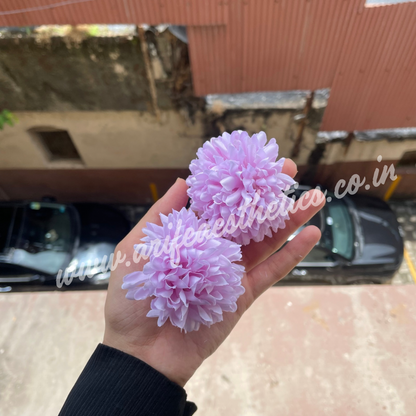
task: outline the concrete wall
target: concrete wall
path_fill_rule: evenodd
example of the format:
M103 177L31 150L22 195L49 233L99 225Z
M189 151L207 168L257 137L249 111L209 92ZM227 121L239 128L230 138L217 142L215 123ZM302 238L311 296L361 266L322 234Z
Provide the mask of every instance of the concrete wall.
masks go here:
M371 141L359 141L353 140L347 149L345 143L338 142L336 143L328 143L326 146L326 151L322 160L321 161L322 164L330 164L343 162L375 161L380 154L385 160L400 160L405 152L416 150L416 140L388 141L389 140Z
M322 159L320 161L319 165L312 170L306 167L301 170L300 180L306 181L311 178L306 177L313 171L313 182L325 185L325 186L332 190L341 179L348 181L355 174L359 175L362 181L366 177L366 183L371 186L367 189L363 186L359 192L382 198L386 193L392 184L392 180L388 177L384 184L374 187L373 184L373 177L376 170L382 172L385 165L387 168L394 165L396 174L400 176L399 183L394 192L392 197L397 199L416 198L416 171L415 167L409 168L397 168L397 164L406 152L416 150L416 140L389 141L387 140L371 141L359 141L353 140L348 147L345 143L338 142L326 144ZM381 161L376 160L380 156L382 157Z
M298 127L294 120L295 111L245 111L229 112L218 118L198 110L191 118L187 112L182 110L161 111L160 121L149 112L127 111L15 112L18 121L14 127L5 126L4 130L0 130L0 169L86 168L114 169L121 168L187 168L191 160L195 158L196 150L211 137L238 129L246 130L251 134L264 130L269 138L275 138L280 146L279 157L290 157ZM28 130L41 127L68 130L84 164L64 162L51 162L46 159L42 149ZM310 154L314 148L317 128L309 126L305 128L300 153L295 160L299 165L306 165Z
M195 156L196 151L203 143L203 125L200 114L196 115L193 123L178 111L162 111L160 122L148 112L129 111L121 112L110 111L106 112L44 112L17 112L18 121L14 127L7 126L0 133L0 169L8 169L80 168L78 163L49 162L40 148L28 132L29 129L46 126L68 131L84 163L84 168L103 168L107 169L120 168L187 168L190 162Z
M275 138L279 146L279 157L290 157L298 132L299 124L293 119L301 111L291 110L234 110L227 111L223 114L212 118L207 122L211 135L215 136L225 131L230 132L237 129L246 130L250 135L261 131L265 131L268 138ZM315 147L315 141L321 121L323 110L321 111L312 111L309 124L304 129L299 155L293 159L299 166L306 165L311 152Z
M0 38L0 108L6 108L13 111L69 111L136 110L145 111L151 109L151 97L142 53L139 41L136 37L93 37L74 28L67 37L34 36L8 37ZM163 110L173 108L171 97L172 73L168 73L164 79L157 82L158 104ZM169 34L161 34L157 39L162 43L162 36L165 43L169 40Z
M250 134L265 130L269 138L275 137L280 147L279 157L290 157L299 126L294 120L295 111L228 111L221 115L207 114L198 110L191 119L186 111L170 110L161 112L160 122L149 112L138 111L17 112L18 122L14 127L7 126L0 133L0 199L38 199L45 195L52 195L63 201L84 201L149 203L153 198L148 184L155 183L159 194L163 194L178 176L187 177L188 167L196 152L206 139L234 129L246 129ZM315 140L319 124L316 120L305 127L299 156L294 159L300 169L296 179L313 185L318 183L332 189L340 179L348 180L354 173L371 180L376 169L382 169L384 165L396 165L406 151L416 150L416 141L410 140L391 142L386 140L369 142L352 141L348 147L343 143L329 143L323 146L321 159L312 160L317 150ZM28 131L37 127L51 127L68 131L84 163L52 162L48 161L43 151ZM394 197L416 197L416 171L402 171L402 181L394 193ZM382 198L391 184L390 178L384 185L359 190ZM380 154L384 158L380 164L376 159Z
M0 200L14 200L21 199L38 200L47 195L53 196L62 202L86 201L146 204L152 202L151 183L155 184L159 195L163 194L178 176L187 178L189 162L195 158L197 149L208 139L223 132L241 128L253 133L265 129L269 138L275 137L280 146L280 156L289 158L297 128L293 118L295 111L252 112L248 111L230 112L218 117L198 111L190 118L188 111L178 110L161 111L160 120L148 112L128 111L17 112L18 121L14 127L7 126L0 133ZM40 145L29 132L30 128L49 127L68 131L84 163L49 161ZM297 163L306 163L310 151L313 147L316 131L307 127Z

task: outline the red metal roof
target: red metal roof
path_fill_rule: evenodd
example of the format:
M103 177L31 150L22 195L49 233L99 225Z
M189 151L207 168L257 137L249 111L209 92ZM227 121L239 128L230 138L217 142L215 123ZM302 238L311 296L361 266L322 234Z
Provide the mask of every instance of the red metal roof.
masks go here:
M211 0L74 0L1 0L0 5L0 26L25 26L49 24L122 24L138 24L142 23L153 24L168 23L182 25L202 25L225 24L227 20L227 7L225 1Z
M191 27L188 31L193 72L195 93L202 96L211 93L229 93L282 90L331 88L331 94L322 125L321 130L359 130L416 126L416 49L413 44L416 37L416 3L411 3L374 7L365 7L365 0L336 1L332 0L265 0L261 3L250 0L230 1L229 19L225 27Z
M60 3L56 0L3 0L0 6L0 25L17 26L48 24L112 23L187 24L195 95L281 90L331 88L331 94L322 125L322 130L357 130L416 126L416 49L413 44L416 37L416 3L406 3L387 6L365 7L365 0L127 0L70 0ZM39 9L16 12L31 8Z
M362 130L378 128L412 127L416 126L416 6L415 2L390 6L367 8L353 19L334 80L328 105L321 129L326 130Z
M192 27L188 29L192 61L195 91L197 95L205 95L209 93L233 93L242 92L325 88L331 86L341 53L349 23L361 0L340 1L326 0L307 1L303 0L264 0L260 3L252 0L239 1L231 0L228 23L225 27ZM209 57L214 60L208 68L204 63Z

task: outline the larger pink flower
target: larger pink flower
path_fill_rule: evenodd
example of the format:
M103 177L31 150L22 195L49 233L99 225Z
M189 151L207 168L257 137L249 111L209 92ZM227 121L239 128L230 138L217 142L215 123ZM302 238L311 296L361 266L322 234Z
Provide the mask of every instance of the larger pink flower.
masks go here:
M197 152L197 159L193 160L190 165L191 175L186 179L189 187L188 194L191 199L191 207L202 219L207 220L211 227L221 218L225 223L241 225L222 236L244 245L248 244L250 240L261 241L267 236L272 236L272 232L285 227L285 222L289 217L287 212L292 200L283 193L295 182L292 178L282 172L284 158L276 161L279 149L274 138L267 143L266 133L261 132L250 137L246 131L235 131L230 134L226 133L205 143ZM268 209L271 215L265 216ZM258 213L263 215L252 215Z
M208 326L223 320L223 312L234 312L238 309L236 302L239 296L245 292L241 282L245 268L235 262L241 260L241 247L234 242L212 235L205 221L197 218L194 212L183 208L180 212L174 211L166 217L160 213L162 226L148 223L143 232L147 235L141 240L145 243L135 246L136 250L149 256L149 261L141 271L134 272L124 277L123 289L128 289L126 297L135 300L140 300L151 297L151 309L146 316L158 318L157 322L160 327L169 319L172 324L188 332L199 329L201 323Z

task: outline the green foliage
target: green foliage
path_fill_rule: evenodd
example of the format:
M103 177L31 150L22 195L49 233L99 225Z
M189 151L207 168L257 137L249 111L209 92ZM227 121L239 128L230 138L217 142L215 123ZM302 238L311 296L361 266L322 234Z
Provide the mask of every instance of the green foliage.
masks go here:
M1 131L6 124L12 126L18 121L16 117L13 113L8 110L2 110L0 113L0 129Z
M99 33L100 29L98 25L90 25L90 27L88 29L88 35L92 37L95 37L99 35Z

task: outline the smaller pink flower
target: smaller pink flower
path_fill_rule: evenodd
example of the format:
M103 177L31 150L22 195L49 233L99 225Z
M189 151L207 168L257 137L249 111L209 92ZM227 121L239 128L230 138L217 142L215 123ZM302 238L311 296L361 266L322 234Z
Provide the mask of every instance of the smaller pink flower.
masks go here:
M149 256L149 262L145 264L143 271L134 272L125 276L122 288L128 290L126 297L133 300L152 298L150 310L146 316L158 319L158 326L162 326L168 319L174 325L188 332L198 330L201 324L209 326L223 320L223 313L237 311L237 298L245 292L241 282L244 272L244 266L234 263L242 260L241 247L236 243L220 237L213 236L204 220L198 219L193 211L184 208L178 212L174 210L167 216L160 214L162 226L149 223L143 231L147 236L141 240L145 243L135 246L136 250Z

